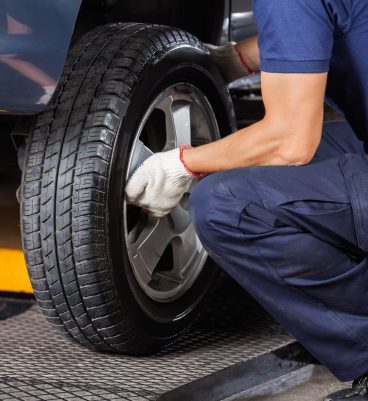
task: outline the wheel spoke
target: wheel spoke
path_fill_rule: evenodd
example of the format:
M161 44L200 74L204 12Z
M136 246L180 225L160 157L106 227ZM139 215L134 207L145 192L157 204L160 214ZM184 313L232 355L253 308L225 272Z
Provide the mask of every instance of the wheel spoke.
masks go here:
M176 144L176 135L175 128L173 120L172 106L174 101L173 96L168 96L161 101L156 107L164 112L165 117L166 139L166 143L163 151L166 151L175 148Z
M180 206L177 206L172 210L170 215L169 218L171 218L173 225L173 231L176 235L181 234L186 230L191 223L189 212L184 209Z
M129 177L133 174L136 169L149 157L154 154L153 153L148 147L146 147L142 141L138 140L135 146L133 155L129 171Z
M151 279L153 273L166 248L173 238L174 234L170 226L167 218L163 218L158 220L149 216L147 224L134 242L130 244L130 253L136 268L140 272L138 272L147 284Z
M191 101L184 99L175 100L172 96L166 98L156 106L165 113L166 136L166 144L164 150L168 150L178 146L181 144L191 144L191 117L190 115Z
M173 104L172 109L173 122L174 128L176 135L176 146L183 144L191 144L191 129L190 110L191 104L185 101L178 101Z
M203 252L203 248L195 232L194 228L191 224L180 236L175 238L172 243L173 247L173 255L174 265L172 270L170 273L170 277L178 282L182 282L185 278L186 274L190 271L193 260L198 257L199 253Z

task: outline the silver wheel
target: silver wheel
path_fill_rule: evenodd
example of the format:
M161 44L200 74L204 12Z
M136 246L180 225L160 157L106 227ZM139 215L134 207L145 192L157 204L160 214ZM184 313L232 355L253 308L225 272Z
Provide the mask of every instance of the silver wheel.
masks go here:
M139 285L146 295L157 302L171 302L182 296L192 285L200 273L207 258L207 254L200 242L191 223L188 208L188 193L177 206L170 215L161 219L156 219L149 215L143 210L124 203L125 212L124 226L127 250L134 275ZM140 124L135 137L129 161L127 179L140 164L153 153L172 149L182 144L191 144L195 146L213 141L220 137L219 130L214 112L209 102L202 92L193 85L186 83L180 83L169 87L156 98L149 107Z

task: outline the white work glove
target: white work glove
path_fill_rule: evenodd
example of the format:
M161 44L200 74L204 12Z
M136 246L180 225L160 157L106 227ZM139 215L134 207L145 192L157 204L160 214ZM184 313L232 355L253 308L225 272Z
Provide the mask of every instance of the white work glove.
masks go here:
M181 146L172 150L155 154L146 159L134 173L128 182L125 189L128 203L143 208L155 217L160 218L170 213L173 208L177 206L194 181L205 175L202 174L195 174L190 171L185 164L182 157L182 152L185 146Z
M219 69L223 77L224 81L228 84L236 80L254 73L246 63L241 54L236 47L236 42L231 42L226 45L222 46L217 46L210 44L205 44L211 55L212 59Z

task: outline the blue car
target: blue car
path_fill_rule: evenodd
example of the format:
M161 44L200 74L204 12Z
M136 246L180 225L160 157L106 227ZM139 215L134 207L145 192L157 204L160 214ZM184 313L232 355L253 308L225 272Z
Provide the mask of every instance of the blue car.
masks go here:
M36 299L48 321L69 337L94 350L132 354L147 354L155 352L174 340L187 329L202 309L218 277L218 269L208 257L192 226L188 210L188 193L167 218L155 219L142 210L126 203L124 192L126 180L138 165L153 153L170 149L184 143L199 145L218 139L236 129L232 100L219 72L213 63L203 42L218 44L251 36L256 33L249 0L149 0L2 0L0 4L0 121L17 140L22 177L20 192L22 239L27 266Z

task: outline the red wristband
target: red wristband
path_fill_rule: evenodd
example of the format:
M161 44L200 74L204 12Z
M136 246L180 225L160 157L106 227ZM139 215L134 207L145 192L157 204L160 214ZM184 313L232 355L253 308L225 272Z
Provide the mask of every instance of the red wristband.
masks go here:
M234 47L239 57L241 63L246 73L246 75L250 75L254 74L254 73L245 61L241 53L238 49L236 45L234 45Z
M205 177L207 175L204 173L195 173L190 170L186 164L183 158L183 151L192 147L193 146L189 145L181 144L179 147L180 154L179 155L180 160L183 165L185 169L190 175L194 177L201 178Z

